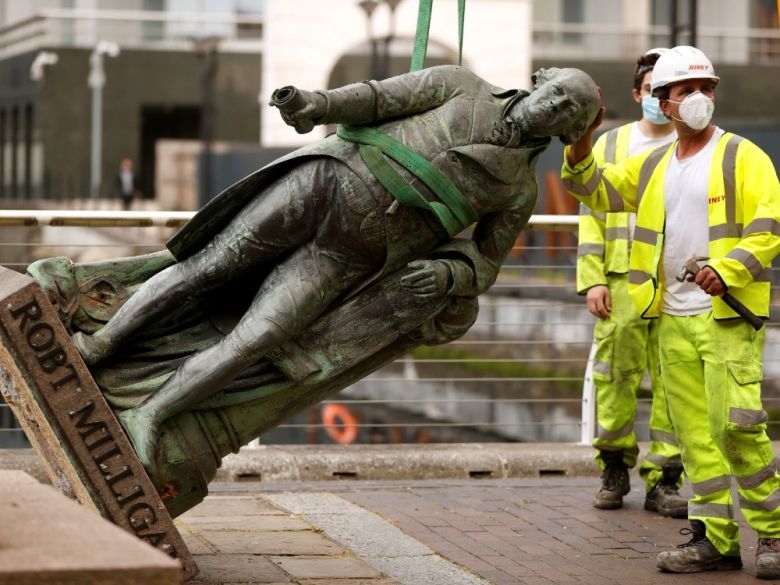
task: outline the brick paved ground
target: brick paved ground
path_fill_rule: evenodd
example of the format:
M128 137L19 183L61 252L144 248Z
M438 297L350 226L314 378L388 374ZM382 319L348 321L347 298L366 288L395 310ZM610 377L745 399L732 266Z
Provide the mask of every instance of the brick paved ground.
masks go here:
M212 556L207 548L198 559L207 570L199 585L220 585L237 581L219 580L232 562L225 554L227 550L255 559L265 558L273 570L264 579L241 583L301 583L321 585L421 585L486 582L501 585L543 585L560 584L601 585L760 584L753 575L755 534L743 524L742 537L745 568L741 571L678 575L659 573L654 566L657 553L689 539L678 532L688 521L663 518L642 509L644 494L637 478L622 510L599 511L590 506L598 477L537 479L412 481L339 481L275 484L215 484L207 503L213 503L203 514L213 519L218 497L227 503L240 496L244 501L230 513L239 513L242 505L261 502L281 531L283 522L299 522L287 529L310 530L318 538L290 541L280 533L263 539L233 534L212 550L221 552ZM309 581L286 571L307 556L306 546L313 547L307 557L322 564L338 558L349 573L336 580L306 570ZM455 577L443 577L431 558L466 570ZM392 544L393 537L380 523L409 539L400 547ZM189 539L205 537L195 524ZM424 551L409 551L409 541L420 545Z
M609 511L593 509L591 500L598 483L597 478L578 478L569 480L510 480L444 484L408 483L376 489L354 489L338 495L375 512L448 559L471 570L496 585L542 585L572 583L584 585L666 584L697 583L738 585L758 582L752 574L756 535L748 527L742 530L744 570L740 571L689 575L671 575L658 572L654 565L657 553L688 540L678 530L689 525L686 520L663 518L643 510L644 492L635 478L624 509Z

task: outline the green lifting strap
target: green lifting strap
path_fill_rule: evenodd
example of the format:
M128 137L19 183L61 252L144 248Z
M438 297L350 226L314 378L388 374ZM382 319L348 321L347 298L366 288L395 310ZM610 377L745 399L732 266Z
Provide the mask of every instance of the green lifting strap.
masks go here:
M374 175L401 204L426 208L433 212L451 236L458 233L479 219L479 215L473 205L447 177L420 154L408 148L393 138L373 128L362 126L351 126L337 125L337 135L342 139L359 144L361 157ZM439 201L429 202L401 176L397 172L384 158L386 156L394 160L422 181L438 197ZM374 148L362 148L368 146Z
M427 49L431 15L432 4L432 0L420 0L419 4L418 13L417 27L413 49L410 71L417 71L422 69L424 64Z
M420 0L419 4L417 26L411 64L410 71L417 71L423 68L427 50L429 36L430 22L432 11L432 4L433 0ZM458 0L458 65L462 65L462 58L463 38L465 15L465 0Z
M458 0L458 33L459 37L458 58L458 66L462 65L463 36L464 34L465 6L466 0Z
M376 147L363 144L359 146L359 154L377 180L392 194L397 201L407 206L423 208L435 214L439 222L451 237L460 232L463 228L448 208L443 204L437 201L429 202L392 167L385 156Z

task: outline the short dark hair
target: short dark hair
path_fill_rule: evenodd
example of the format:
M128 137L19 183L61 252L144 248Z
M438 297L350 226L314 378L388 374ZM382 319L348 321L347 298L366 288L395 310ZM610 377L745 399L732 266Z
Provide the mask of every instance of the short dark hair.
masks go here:
M652 95L660 100L668 100L670 95L670 85L664 85L666 86L661 86L652 91Z
M647 72L652 70L655 64L660 57L660 53L650 52L651 53L646 53L640 56L636 61L634 73L633 89L640 93L644 78L644 77Z

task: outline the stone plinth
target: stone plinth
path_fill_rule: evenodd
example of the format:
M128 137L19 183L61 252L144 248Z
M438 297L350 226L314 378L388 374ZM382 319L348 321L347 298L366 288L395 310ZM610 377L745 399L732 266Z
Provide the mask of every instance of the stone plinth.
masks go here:
M197 568L157 491L144 469L117 419L98 388L50 302L34 280L23 275L0 266L0 392L11 407L30 441L45 463L52 482L63 493L94 509L102 516L181 563L186 578L197 574ZM0 517L2 524L7 526L7 519Z

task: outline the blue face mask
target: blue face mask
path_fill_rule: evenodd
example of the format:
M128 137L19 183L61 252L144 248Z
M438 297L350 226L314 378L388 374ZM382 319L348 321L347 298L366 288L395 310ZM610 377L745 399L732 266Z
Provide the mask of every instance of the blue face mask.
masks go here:
M650 122L657 125L663 125L669 123L670 121L661 111L658 98L650 96L642 96L642 103L643 117Z

